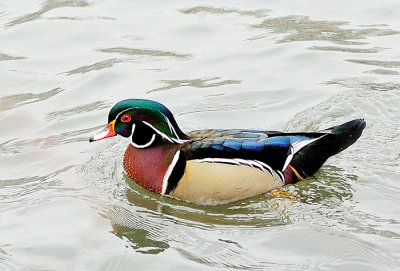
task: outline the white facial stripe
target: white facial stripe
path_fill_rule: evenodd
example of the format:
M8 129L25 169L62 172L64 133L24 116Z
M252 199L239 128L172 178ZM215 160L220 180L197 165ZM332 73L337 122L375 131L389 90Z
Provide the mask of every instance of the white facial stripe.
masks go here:
M133 122L131 132L131 138L133 134L136 127L136 126Z
M155 134L153 134L153 135L149 142L143 145L139 145L133 142L132 139L133 134L135 130L136 125L134 123L132 126L132 130L130 138L130 144L136 148L145 148L149 146L154 142L155 138Z
M135 109L133 108L128 108L124 110L119 113L118 114L115 119L116 121L119 117L119 116L127 111L132 110L130 109Z
M165 118L167 122L170 129L175 136L176 138L177 139L173 138L172 139L173 141L177 143L184 143L190 140L186 140L180 139L175 129L168 118L164 115Z
M173 140L169 137L163 133L147 122L145 121L141 121L145 124L151 128L157 133L161 136L166 139L170 142L173 143Z
M142 121L143 123L147 125L151 128L161 136L166 139L170 142L173 143L173 142L181 144L186 142L190 140L185 140L179 139L179 138L176 133L174 129L171 125L168 119L164 116L172 132L177 138L178 139L172 138L170 137L160 131L153 126L149 123L145 121Z
M145 148L149 146L154 142L155 138L155 134L153 134L151 140L147 143L143 145L139 145L135 144L132 140L132 139L131 137L131 142L130 142L132 146L134 146L136 148Z
M168 137L168 136L158 130L153 126L149 123L145 121L142 121L143 123L147 125L164 138L173 143L172 139ZM139 108L137 107L132 107L124 110L117 114L116 119L118 119L120 115L129 110ZM132 136L134 130L134 126L133 125L131 136ZM165 118L167 120L169 119L167 118L161 113ZM169 121L168 124L169 125L170 125Z
M173 141L180 144L190 141L191 140L187 140L177 139L172 138Z
M159 113L163 115L167 123L172 134L175 135L176 139L175 138L171 138L157 129L149 123L145 121L141 121L150 127L161 136L166 139L170 142L173 143L173 142L178 143L184 143L190 140L186 140L180 139L170 121L169 120L163 113L159 112ZM130 110L140 108L138 107L131 107L124 110L119 113L118 114L115 119L118 119L120 115Z
M162 184L162 188L161 195L165 195L167 187L168 187L168 183L170 176L171 175L174 168L176 164L179 159L180 153L179 149L175 154L170 165L169 165L167 170L164 175Z
M175 136L175 137L179 139L179 138L174 128L167 117L164 115L164 117L168 125L170 130Z

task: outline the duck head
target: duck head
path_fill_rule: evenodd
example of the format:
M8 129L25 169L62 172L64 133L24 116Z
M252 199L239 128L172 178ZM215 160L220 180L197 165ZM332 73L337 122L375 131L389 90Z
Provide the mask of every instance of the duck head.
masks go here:
M118 102L110 111L108 117L108 124L103 131L92 136L89 140L91 142L100 140L117 135L125 137L131 137L131 145L136 148L146 148L160 141L166 141L172 143L184 143L190 138L182 132L178 126L171 112L163 105L154 101L142 99L128 99Z

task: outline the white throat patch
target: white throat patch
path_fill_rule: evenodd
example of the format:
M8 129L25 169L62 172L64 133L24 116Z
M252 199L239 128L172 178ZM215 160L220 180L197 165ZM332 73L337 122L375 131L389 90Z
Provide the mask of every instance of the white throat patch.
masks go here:
M130 138L130 143L133 147L138 148L145 148L149 146L154 142L156 134L153 134L150 140L146 144L140 145L137 144L132 141L133 134L135 130L135 124L132 125L132 130Z

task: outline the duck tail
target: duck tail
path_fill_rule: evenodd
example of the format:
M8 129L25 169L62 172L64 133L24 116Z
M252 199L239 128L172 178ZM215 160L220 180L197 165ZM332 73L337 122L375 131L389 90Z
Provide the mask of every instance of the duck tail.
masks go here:
M344 150L357 141L357 140L361 135L363 130L366 126L366 122L362 119L356 119L337 126L317 132L321 135L316 140L302 148L294 155L292 160L289 165L291 170L296 174L298 181L311 176L323 165L323 164L328 158Z

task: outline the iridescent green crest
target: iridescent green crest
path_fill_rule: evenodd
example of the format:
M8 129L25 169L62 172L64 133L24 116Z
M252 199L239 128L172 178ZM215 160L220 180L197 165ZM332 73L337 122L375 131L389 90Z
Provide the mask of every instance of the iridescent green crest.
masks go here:
M115 130L118 134L125 136L129 136L126 132L127 124L121 121L122 116L129 115L132 119L132 121L141 121L155 130L159 134L167 139L177 142L188 138L179 128L171 112L162 104L154 101L142 99L128 99L117 103L111 110L108 117L108 121L109 123L116 119Z

